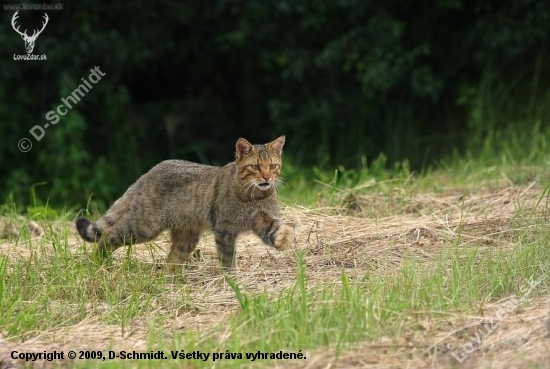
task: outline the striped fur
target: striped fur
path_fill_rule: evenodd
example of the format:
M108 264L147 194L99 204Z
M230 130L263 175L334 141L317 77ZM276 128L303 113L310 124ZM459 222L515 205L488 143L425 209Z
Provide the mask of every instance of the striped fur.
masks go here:
M196 248L201 233L207 229L213 232L220 261L225 269L236 266L235 247L237 237L243 232L252 231L260 237L264 243L279 250L287 249L292 243L292 229L281 221L276 186L281 173L282 152L286 137L282 136L266 145L252 145L242 137L236 144L236 161L221 167L215 167L179 160L168 160L157 165L137 180L111 207L95 224L82 217L76 221L78 231L84 240L97 243L100 254L105 256L120 246L150 241L155 238L163 231L169 229L171 233L171 249L167 257L168 271L174 273L176 265L184 263Z

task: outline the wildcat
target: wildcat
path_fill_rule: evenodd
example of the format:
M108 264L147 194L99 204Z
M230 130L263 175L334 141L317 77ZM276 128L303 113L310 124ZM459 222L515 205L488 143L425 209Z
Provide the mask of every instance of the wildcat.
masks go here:
M171 233L171 249L166 259L168 274L174 274L176 266L185 262L196 248L201 233L207 229L213 232L219 258L223 267L229 269L236 266L235 244L238 234L252 230L266 244L280 250L288 249L292 240L292 229L281 220L276 185L281 173L282 151L285 141L284 135L271 142L263 145L253 145L243 138L239 138L236 143L236 160L222 167L209 166L181 160L169 160L161 162L137 180L110 208L95 224L82 216L76 220L77 230L84 240L98 243L98 251L103 257L118 247L132 243L140 243L154 239L164 230L169 229Z

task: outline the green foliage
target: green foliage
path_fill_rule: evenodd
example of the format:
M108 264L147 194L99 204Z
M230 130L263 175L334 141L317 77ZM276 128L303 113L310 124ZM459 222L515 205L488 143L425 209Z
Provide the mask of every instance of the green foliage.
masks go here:
M67 204L82 207L91 196L94 206L104 208L141 174L163 159L180 158L221 165L231 160L234 141L241 135L255 142L264 142L283 132L288 136L286 152L296 167L317 167L332 178L316 178L325 183L355 181L345 171L377 168L376 158L385 157L384 170L404 161L411 171L423 171L454 152L465 153L513 128L534 127L543 131L550 116L549 68L550 2L527 0L487 1L435 0L421 3L350 0L329 1L233 0L213 2L183 2L171 0L158 4L146 1L102 5L86 0L49 14L51 23L37 41L35 52L48 54L45 62L19 62L7 57L0 59L0 203L10 196L20 204L28 203L28 190L37 183L47 183L37 188L39 197L58 207ZM28 135L31 127L46 124L45 114L59 105L97 65L106 75L38 142ZM22 41L9 25L12 12L4 11L0 25L0 42L8 55L24 53ZM32 151L21 154L16 145L23 136L33 140ZM41 14L29 11L21 13L21 23L38 22Z

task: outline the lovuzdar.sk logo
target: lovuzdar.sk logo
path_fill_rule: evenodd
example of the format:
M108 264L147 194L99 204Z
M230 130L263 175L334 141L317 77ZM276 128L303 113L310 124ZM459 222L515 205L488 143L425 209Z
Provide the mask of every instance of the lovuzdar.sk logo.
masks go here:
M45 21L42 23L42 27L39 31L35 29L32 35L30 37L27 33L27 29L23 32L19 31L19 26L16 27L16 21L19 16L18 11L16 11L12 18L11 24L13 28L21 37L24 41L27 55L18 55L14 54L14 60L46 60L46 54L38 55L32 54L35 44L36 40L45 28L48 23L49 19L48 15L44 12L44 17Z

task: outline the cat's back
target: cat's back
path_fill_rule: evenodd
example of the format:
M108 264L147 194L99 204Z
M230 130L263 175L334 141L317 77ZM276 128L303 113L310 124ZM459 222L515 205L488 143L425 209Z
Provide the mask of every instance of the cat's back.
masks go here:
M204 188L210 180L209 178L216 177L221 169L218 167L206 165L183 160L166 160L156 165L138 179L134 185L132 190L138 194L151 196L155 195L165 197L185 189L188 194L190 190L193 192L200 192L200 188Z
M218 177L221 168L182 160L166 160L156 165L138 180L134 186L134 191L137 201L144 204L147 208L153 210L165 224L179 224L180 221L193 219L197 224L206 222L205 210L216 192L213 179Z
M219 171L220 167L211 166L192 162L184 160L166 160L156 165L143 176L148 182L163 182L168 184L173 183L187 183L192 182L196 179L199 180L203 177L207 177Z
M155 170L161 174L165 173L166 174L193 175L197 175L205 172L209 172L219 170L219 167L212 166L193 162L184 160L179 160L173 159L171 160L166 160L158 164L150 170L152 171Z

